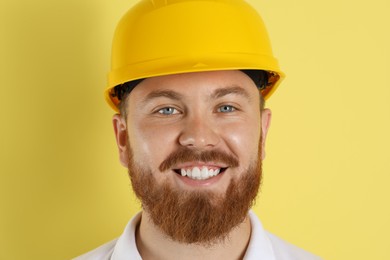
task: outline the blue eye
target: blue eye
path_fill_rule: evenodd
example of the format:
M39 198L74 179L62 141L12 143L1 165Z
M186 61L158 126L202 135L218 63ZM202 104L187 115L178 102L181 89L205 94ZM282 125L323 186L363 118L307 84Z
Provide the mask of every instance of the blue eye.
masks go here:
M224 105L218 108L218 112L225 113L234 112L236 110L235 107L234 107L230 105Z
M179 112L174 108L170 107L167 107L163 108L159 110L158 109L158 113L162 114L163 115L171 115L176 114Z

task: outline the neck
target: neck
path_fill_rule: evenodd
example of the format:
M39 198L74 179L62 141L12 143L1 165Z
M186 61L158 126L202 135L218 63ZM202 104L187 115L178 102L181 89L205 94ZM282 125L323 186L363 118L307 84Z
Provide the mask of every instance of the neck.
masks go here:
M197 259L243 259L248 244L250 239L251 231L251 225L248 215L242 224L240 224L229 233L228 238L222 242L214 244L213 246L207 246L179 243L167 238L165 234L153 224L147 212L143 211L141 221L136 233L136 241L138 250L143 260L158 259L164 260L167 259L184 259L188 260Z

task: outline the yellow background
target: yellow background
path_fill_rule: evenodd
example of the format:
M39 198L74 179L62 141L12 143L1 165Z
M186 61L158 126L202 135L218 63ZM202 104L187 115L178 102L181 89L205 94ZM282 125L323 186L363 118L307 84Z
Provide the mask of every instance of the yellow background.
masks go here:
M260 11L268 27L275 52L287 77L267 105L273 109L273 120L267 146L267 154L263 187L255 209L260 215L267 229L289 241L328 259L390 259L389 242L390 148L390 82L389 78L390 62L390 2L386 0L357 1L353 0L314 1L310 0L250 0ZM112 111L104 104L103 93L109 68L111 38L118 19L135 1L72 0L62 1L36 0L1 0L0 5L0 173L0 259L68 259L91 249L119 235L130 217L138 210L138 204L132 194L126 171L119 165L111 124Z

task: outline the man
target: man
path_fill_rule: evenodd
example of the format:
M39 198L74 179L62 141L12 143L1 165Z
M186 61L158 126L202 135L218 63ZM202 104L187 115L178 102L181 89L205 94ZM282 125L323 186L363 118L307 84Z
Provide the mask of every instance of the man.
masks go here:
M271 118L271 110L264 108L264 98L268 98L275 89L283 75L273 57L267 34L261 19L254 9L242 0L142 0L127 13L118 25L113 42L112 65L106 97L109 104L118 112L112 119L121 163L128 169L134 191L142 203L143 211L132 219L120 237L76 259L286 259L319 259L314 256L264 231L260 222L250 209L256 197L261 181L265 141Z

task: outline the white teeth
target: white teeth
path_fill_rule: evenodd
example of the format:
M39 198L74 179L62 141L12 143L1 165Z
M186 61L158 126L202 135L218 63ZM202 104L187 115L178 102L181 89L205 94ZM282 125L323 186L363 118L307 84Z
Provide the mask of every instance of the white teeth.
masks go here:
M209 174L208 171L207 167L203 167L201 171L200 177L202 178L200 179L204 179L207 178Z
M200 179L201 177L200 173L200 169L198 167L194 167L192 170L192 177L195 179Z
M200 169L199 167L193 167L195 168L184 170L186 169L181 169L181 171L180 171L182 176L186 176L192 179L201 180L205 180L215 176L219 174L220 172L220 168L213 170L214 169L209 169L205 166Z

